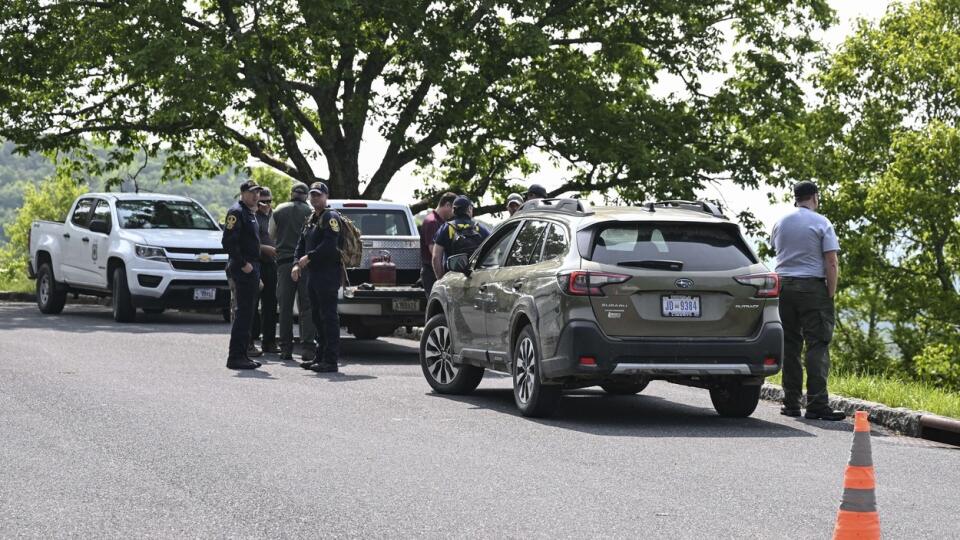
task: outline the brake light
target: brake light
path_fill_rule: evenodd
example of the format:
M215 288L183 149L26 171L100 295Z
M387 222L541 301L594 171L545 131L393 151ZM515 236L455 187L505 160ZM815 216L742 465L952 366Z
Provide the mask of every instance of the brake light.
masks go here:
M762 274L755 274L736 277L735 280L739 283L745 285L757 287L757 292L755 296L759 298L775 298L779 297L781 286L780 278L778 274L774 273L766 273Z
M577 296L605 296L601 288L606 285L622 283L630 279L629 275L598 272L576 271L557 274L558 284L565 293Z
M365 203L344 203L341 207L348 208L366 208L368 205Z
M595 357L585 356L581 356L579 359L579 364L582 366L596 366L597 362Z

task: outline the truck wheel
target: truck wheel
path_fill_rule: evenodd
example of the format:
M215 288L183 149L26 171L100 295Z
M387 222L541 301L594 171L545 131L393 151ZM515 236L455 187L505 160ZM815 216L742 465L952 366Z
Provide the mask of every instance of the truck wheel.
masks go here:
M231 309L229 308L223 308L221 311L222 319L223 317L224 322L230 323L231 321Z
M643 391L650 382L646 379L642 379L638 381L621 381L604 383L600 385L605 392L612 395L634 395Z
M121 267L115 269L113 274L112 303L113 317L116 322L133 322L135 319L136 309L133 305L131 296L127 282L125 268Z
M423 373L427 381L436 392L443 394L467 394L476 389L484 375L484 369L476 366L454 364L452 347L451 332L444 315L440 314L431 318L424 328L420 343L420 360Z
M36 290L36 300L41 313L48 314L57 314L61 313L65 305L67 294L66 289L56 282L50 264L44 263L40 267L37 273Z
M523 416L532 417L540 417L549 416L555 411L562 393L562 385L546 385L542 383L541 366L542 358L536 338L531 327L527 325L521 332L517 340L513 357L512 377L513 381L513 390L515 401Z
M717 413L724 417L748 417L754 412L759 402L761 391L761 385L748 386L736 383L727 383L710 389L711 400Z

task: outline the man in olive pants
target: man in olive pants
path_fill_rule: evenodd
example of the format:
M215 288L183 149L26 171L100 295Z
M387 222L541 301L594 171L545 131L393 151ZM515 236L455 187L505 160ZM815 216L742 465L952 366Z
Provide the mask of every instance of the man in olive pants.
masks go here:
M303 362L312 362L314 358L316 333L312 318L311 308L306 278L295 283L291 277L291 271L295 262L293 257L303 226L314 210L306 201L309 189L305 184L298 182L291 189L291 200L278 206L272 214L269 226L269 234L276 242L278 270L279 336L281 358L285 360L293 359L293 309L295 298L298 303L300 332Z
M819 190L814 182L804 181L794 186L796 210L783 217L773 228L772 241L777 256L777 272L781 275L782 286L779 303L780 316L784 330L784 351L782 380L784 391L784 404L780 413L789 416L800 416L803 374L801 351L806 343L807 403L805 417L809 419L842 420L846 415L841 411L832 410L829 405L827 383L830 367L829 346L832 339L835 321L834 300L838 282L838 259L839 243L831 222L816 212L819 205Z

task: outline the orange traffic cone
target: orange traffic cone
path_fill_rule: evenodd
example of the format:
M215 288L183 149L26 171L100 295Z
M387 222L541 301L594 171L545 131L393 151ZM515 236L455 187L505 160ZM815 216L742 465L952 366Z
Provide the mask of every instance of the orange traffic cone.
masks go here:
M841 505L837 518L834 536L834 540L859 539L880 539L880 524L875 495L875 479L870 440L870 427L867 411L857 411L855 417L854 439L850 459L844 475L844 488Z

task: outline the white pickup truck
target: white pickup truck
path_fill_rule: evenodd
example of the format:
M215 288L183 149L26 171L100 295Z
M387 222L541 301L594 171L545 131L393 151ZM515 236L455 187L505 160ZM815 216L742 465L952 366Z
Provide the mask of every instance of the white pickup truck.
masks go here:
M228 310L230 294L224 271L228 257L221 245L222 232L214 218L198 202L185 197L140 193L93 193L83 195L74 202L65 222L35 221L30 230L28 274L37 280L36 297L40 311L49 314L61 313L69 292L112 297L113 317L118 322L134 321L137 307L148 313L158 313L168 308Z
M353 221L360 231L363 248L363 257L360 267L346 269L350 284L342 289L338 308L342 325L357 339L370 339L388 335L401 326L422 326L425 315L425 296L423 288L417 285L421 264L419 234L409 206L397 203L366 200L330 200L327 205ZM397 268L397 286L364 287L370 280L372 259L384 251L388 252Z

